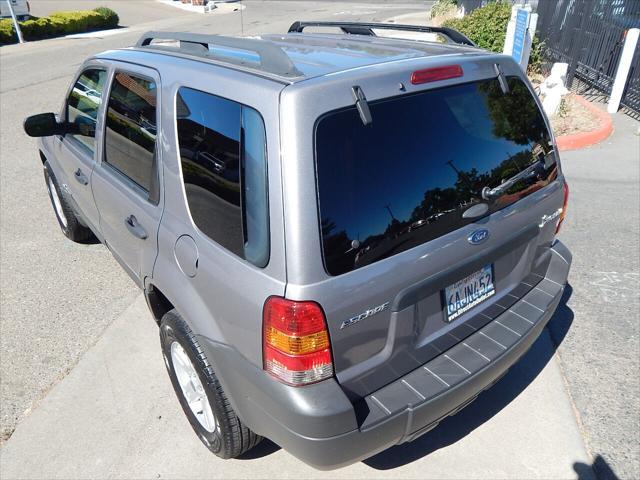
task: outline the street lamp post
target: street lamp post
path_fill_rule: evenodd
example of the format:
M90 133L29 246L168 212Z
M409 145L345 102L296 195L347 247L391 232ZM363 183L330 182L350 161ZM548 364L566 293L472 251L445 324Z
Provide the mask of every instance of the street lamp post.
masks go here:
M24 41L20 27L12 6L11 0L6 0L14 25L16 32L18 37L19 43L24 43Z

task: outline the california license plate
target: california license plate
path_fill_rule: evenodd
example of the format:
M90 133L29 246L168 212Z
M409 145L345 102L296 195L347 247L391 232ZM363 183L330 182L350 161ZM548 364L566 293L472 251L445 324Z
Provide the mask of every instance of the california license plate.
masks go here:
M446 313L445 317L447 322L450 322L495 294L493 271L492 265L490 264L445 288L444 292L445 308Z

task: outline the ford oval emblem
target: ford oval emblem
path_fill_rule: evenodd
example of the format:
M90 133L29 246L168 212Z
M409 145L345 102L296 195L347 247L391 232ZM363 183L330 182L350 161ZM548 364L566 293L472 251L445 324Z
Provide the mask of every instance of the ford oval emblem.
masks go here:
M488 239L489 235L489 231L486 229L480 229L475 231L467 237L468 242L474 245L478 245L482 243Z

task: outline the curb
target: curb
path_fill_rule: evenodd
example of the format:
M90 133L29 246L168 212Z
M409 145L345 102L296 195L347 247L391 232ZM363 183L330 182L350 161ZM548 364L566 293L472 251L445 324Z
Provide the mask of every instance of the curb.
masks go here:
M556 138L556 143L559 150L564 151L574 150L583 148L597 144L609 137L613 131L613 123L609 114L599 109L593 105L583 97L579 95L575 95L576 100L595 115L600 120L600 127L592 131L560 136Z

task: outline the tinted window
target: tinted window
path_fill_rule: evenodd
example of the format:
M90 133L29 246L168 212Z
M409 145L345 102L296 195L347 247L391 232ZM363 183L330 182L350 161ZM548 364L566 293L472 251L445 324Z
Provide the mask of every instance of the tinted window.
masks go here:
M74 85L70 95L67 101L67 121L73 123L80 125L82 134L74 134L69 136L76 139L87 147L93 152L95 148L95 138L96 122L106 78L106 70L90 69L83 72Z
M121 72L116 72L109 98L106 120L105 153L104 161L126 176L146 191L150 191L152 181L156 133L156 86L154 81Z
M503 191L495 190L488 204L490 214L547 185L556 175L555 154L542 116L526 85L514 77L509 79L510 93L504 95L496 79L454 86L370 103L373 124L364 126L356 109L351 108L328 114L319 121L316 131L317 176L325 267L330 274L337 275L366 265L416 246L470 223L461 213L481 201L483 188L493 189L526 169L526 174Z
M178 137L185 190L191 215L197 227L210 238L237 255L259 266L266 266L269 257L265 133L262 118L255 110L226 99L188 88L180 88L176 102Z

